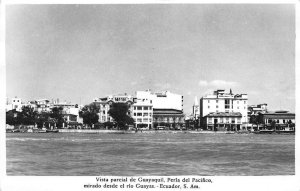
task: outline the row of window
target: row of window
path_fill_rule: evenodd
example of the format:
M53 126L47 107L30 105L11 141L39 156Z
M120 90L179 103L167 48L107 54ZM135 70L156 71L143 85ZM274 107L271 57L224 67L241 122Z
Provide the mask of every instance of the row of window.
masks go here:
M283 123L284 124L289 122L290 124L292 121L292 120L278 119L276 120L274 120L277 124L279 123ZM271 124L273 120L273 119L269 119L267 120L268 124Z
M215 123L213 124L222 123L231 123L229 122L233 123L238 122L236 123L241 123L241 118L236 118L238 119L234 118L231 118L231 119L228 117L224 117L226 118L216 118L213 120L212 118L208 118L208 123Z
M230 104L230 100L228 99L226 99L225 102L225 104ZM240 102L245 104L248 102L245 101L241 102L243 101ZM208 103L210 103L210 101L215 101L213 100L208 100ZM215 100L217 104L218 102L219 104L219 100ZM239 102L241 101L237 101L237 104L241 103Z
M229 109L231 108L227 105L225 105L225 109ZM242 107L237 107L237 109L241 109L240 108L242 109ZM218 104L217 106L216 104L216 108L219 108ZM208 106L208 109L210 109L210 106ZM246 109L246 107L243 108ZM233 105L232 108L233 110Z
M134 106L134 110L152 110L152 106Z
M139 118L134 121L139 122L141 123L142 122L152 122L152 119L144 118L145 119Z
M150 113L135 113L134 111L134 116L150 116L151 118L152 114Z

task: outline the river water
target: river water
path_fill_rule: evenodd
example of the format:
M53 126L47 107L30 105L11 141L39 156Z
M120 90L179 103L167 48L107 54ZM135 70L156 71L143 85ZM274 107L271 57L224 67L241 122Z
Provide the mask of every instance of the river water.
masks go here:
M147 176L156 175L160 176L169 175L175 176L180 175L210 176L219 175L225 176L230 175L238 176L245 175L295 175L295 135L268 135L246 134L201 134L179 133L156 133L114 134L50 133L6 133L7 175L56 176L97 176L101 175L124 176Z

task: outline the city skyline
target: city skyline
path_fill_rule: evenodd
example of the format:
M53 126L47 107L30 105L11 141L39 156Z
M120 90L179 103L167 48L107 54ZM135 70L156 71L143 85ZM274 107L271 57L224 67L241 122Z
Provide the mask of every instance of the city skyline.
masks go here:
M184 96L184 113L191 114L195 95L199 98L217 89L225 89L228 93L230 88L235 93L243 93L248 94L249 105L267 103L270 110L284 109L295 112L295 5L212 5L202 4L196 5L186 4L148 5L7 5L6 14L6 69L7 97L13 97L17 96L26 100L42 98L66 100L76 103L88 104L96 97L100 97L112 94L125 93L134 95L135 91L150 89L154 91L170 91Z

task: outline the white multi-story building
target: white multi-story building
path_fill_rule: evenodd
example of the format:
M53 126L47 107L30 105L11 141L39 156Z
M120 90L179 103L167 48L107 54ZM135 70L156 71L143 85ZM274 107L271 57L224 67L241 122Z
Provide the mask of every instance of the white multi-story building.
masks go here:
M147 91L137 91L136 94L136 98L139 100L145 101L147 100L153 107L153 114L152 127L156 129L165 128L179 128L183 127L184 123L183 104L183 96L181 95L172 93L168 91L153 93L149 90L145 90Z
M20 98L14 97L16 98L12 98L11 100L11 104L10 102L9 104L7 100L6 107L6 111L15 110L19 112L23 111L22 110L22 107L25 105L22 103L22 99Z
M133 114L132 116L135 122L135 127L140 128L145 128L150 129L152 128L153 116L153 107L149 100L141 99L143 100L137 99L133 105Z
M216 126L216 124L220 125L225 124L229 124L234 125L238 127L238 130L242 124L246 124L248 121L247 115L248 103L248 98L247 94L233 94L231 90L228 94L223 90L216 90L212 94L204 96L200 99L200 108L201 126Z
M149 90L145 90L147 91L137 91L136 94L137 99L141 99L150 100L150 102L153 106L153 108L158 109L173 109L182 111L183 109L183 96L181 95L172 93L168 91L161 92L155 93L153 93Z

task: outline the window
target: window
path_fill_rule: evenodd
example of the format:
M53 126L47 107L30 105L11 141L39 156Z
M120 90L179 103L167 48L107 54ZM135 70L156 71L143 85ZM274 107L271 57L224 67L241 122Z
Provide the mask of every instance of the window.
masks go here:
M212 118L208 118L208 123L212 123Z
M219 108L217 104L216 108Z
M236 123L235 122L235 119L234 118L231 120L232 124Z
M148 113L144 113L143 117L144 116L148 116Z
M137 119L137 122L142 122L142 119Z
M146 106L145 105L144 110L148 110L148 107Z
M136 116L136 113L134 111L134 116Z
M220 121L220 123L223 123L223 118L221 116Z
M208 100L208 103L210 103L210 100Z
M136 107L134 107L134 110L136 110Z
M229 109L230 107L230 100L229 99L225 99L225 109Z
M283 120L283 123L285 123L285 120Z
M208 106L208 110L210 107L211 106Z
M137 113L137 116L142 116L142 113Z
M244 104L246 104L246 101L244 101Z
M218 100L216 100L216 103L218 103Z
M138 106L140 107L137 107L137 110L142 110L142 107Z
M272 122L272 119L269 119L267 120L269 124L270 123Z

